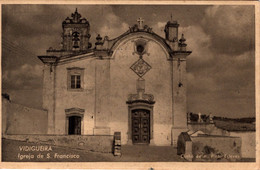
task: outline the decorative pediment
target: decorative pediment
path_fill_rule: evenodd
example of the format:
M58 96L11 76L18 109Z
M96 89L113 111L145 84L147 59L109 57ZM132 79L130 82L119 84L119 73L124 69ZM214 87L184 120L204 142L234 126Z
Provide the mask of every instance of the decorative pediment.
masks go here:
M141 95L139 94L130 94L128 97L128 99L127 104L138 103L144 103L153 104L155 103L154 98L155 97L151 94L147 94L143 93Z
M75 113L84 113L85 111L85 109L75 108L68 108L70 109L65 109L66 114Z
M86 68L74 67L69 67L71 68L67 68L67 70L84 70Z
M140 31L145 32L153 33L152 28L147 25L145 25L142 27L141 27L136 24L131 27L129 27L129 32L132 32L130 33L135 32L136 32Z
M137 93L135 94L130 94L128 95L128 99L126 103L129 104L137 103L141 103L154 104L155 103L154 98L155 97L151 94L146 94L145 91L145 80L142 78L138 78L136 84L137 82L136 87Z

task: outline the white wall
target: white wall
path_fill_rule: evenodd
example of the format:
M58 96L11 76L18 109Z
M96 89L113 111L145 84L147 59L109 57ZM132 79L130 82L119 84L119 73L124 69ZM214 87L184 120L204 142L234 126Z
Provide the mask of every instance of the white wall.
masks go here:
M249 131L247 132L230 132L230 136L234 136L241 137L242 143L241 153L243 158L255 158L256 156L256 136L255 132L251 132Z
M78 108L85 109L84 118L84 130L83 134L93 134L93 129L95 125L102 126L110 128L110 134L113 135L115 131L121 131L122 139L122 144L126 144L128 139L128 106L126 103L128 95L136 93L136 82L138 77L130 68L133 63L137 61L139 57L135 54L133 56L134 47L133 38L121 43L115 51L111 60L98 60L94 58L82 59L82 60L56 66L56 78L55 85L56 89L55 98L56 113L55 120L55 134L66 134L65 123L65 109L74 108ZM153 68L142 77L145 79L145 93L153 94L155 102L153 112L153 139L155 145L171 145L172 111L172 81L171 74L172 68L171 61L167 60L167 55L168 55L162 47L151 39L148 43L148 50L149 56L144 54L143 59ZM67 67L76 67L85 68L84 73L84 90L77 92L67 91ZM103 68L102 63L106 64ZM95 119L98 122L94 123Z
M94 122L94 115L95 109L94 111L95 101L95 59L87 59L56 66L56 72L55 91L56 89L55 97L56 101L55 102L55 132L57 134L66 134L67 132L65 128L66 118L65 109L76 108L85 109L84 118L84 131L81 133L90 135L93 134ZM67 69L72 67L77 67L84 68L84 78L83 91L73 91L67 90Z
M172 105L171 68L171 62L167 60L166 54L163 48L153 41L148 41L148 50L149 56L145 54L143 58L152 68L143 77L145 80L145 93L153 94L155 102L153 110L153 129L154 145L171 145ZM110 94L112 120L110 124L112 132L115 131L121 130L122 140L123 145L127 142L128 134L128 106L126 103L128 95L137 93L136 88L136 83L138 76L130 69L131 65L135 63L140 57L136 54L133 55L134 47L134 42L135 38L133 38L121 43L115 52L114 59L110 61L111 79L111 96Z

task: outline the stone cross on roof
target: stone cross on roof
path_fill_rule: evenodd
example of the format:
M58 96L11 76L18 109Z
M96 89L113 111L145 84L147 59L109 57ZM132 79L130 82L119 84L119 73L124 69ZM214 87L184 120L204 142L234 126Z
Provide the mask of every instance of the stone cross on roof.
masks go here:
M144 22L143 18L139 17L137 20L137 21L139 25L138 24L139 29L143 29L143 22Z
M72 17L74 22L77 23L78 23L81 17L81 16L77 11L77 7L75 11L75 12L71 14L71 18Z

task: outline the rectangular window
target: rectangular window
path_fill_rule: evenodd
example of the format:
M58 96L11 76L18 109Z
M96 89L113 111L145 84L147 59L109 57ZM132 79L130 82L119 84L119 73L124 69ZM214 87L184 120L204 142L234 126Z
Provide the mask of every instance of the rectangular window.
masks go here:
M77 89L81 88L81 79L80 75L71 75L71 88L73 89Z
M75 67L73 68L67 68L68 72L68 89L75 90L82 90L83 84L83 77L84 69L80 68L75 68Z

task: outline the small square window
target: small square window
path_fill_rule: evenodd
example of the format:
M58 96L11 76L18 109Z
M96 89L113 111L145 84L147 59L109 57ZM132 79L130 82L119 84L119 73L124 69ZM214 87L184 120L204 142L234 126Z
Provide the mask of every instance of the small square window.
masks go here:
M77 68L73 67L75 68L67 68L68 72L68 90L82 90L83 84L83 77L84 69L82 68Z

